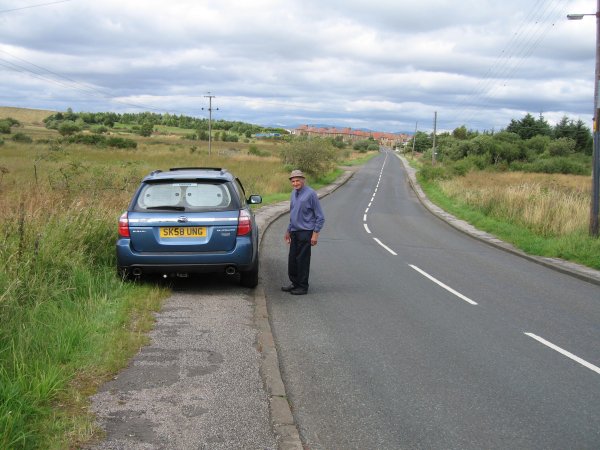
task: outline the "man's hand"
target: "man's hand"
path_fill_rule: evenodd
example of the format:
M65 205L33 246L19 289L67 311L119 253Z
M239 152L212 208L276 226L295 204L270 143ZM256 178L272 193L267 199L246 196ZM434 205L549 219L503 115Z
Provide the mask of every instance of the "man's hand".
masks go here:
M313 232L311 238L311 246L313 246L317 245L318 237L319 237L319 233L317 232Z
M284 234L284 239L288 245L291 243L291 239L289 231L286 231L285 236Z

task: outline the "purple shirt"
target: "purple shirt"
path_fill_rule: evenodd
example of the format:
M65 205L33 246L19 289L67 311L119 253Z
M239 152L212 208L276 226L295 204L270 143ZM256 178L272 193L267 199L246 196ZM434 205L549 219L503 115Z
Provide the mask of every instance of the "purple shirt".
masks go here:
M323 212L316 192L307 185L298 190L294 190L291 195L290 212L290 223L288 227L288 231L312 230L319 233L324 224L325 220Z

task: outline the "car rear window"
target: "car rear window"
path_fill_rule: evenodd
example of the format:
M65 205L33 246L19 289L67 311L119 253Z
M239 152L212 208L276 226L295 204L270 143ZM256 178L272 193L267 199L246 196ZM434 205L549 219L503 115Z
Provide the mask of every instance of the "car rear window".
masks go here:
M180 208L187 211L214 209L225 210L237 207L232 197L227 183L194 181L187 182L183 181L170 182L166 183L153 183L144 185L137 199L136 206L137 210Z

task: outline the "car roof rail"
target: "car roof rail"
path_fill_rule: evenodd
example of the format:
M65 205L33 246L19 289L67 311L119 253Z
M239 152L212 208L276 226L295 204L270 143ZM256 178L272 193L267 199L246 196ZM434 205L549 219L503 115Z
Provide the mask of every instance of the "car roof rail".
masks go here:
M154 174L160 173L163 171L159 169L155 169L157 170L152 170L154 171L150 172L149 176L156 175Z
M173 168L170 168L169 171L190 170L203 170L218 171L223 172L223 168L207 167L177 167Z

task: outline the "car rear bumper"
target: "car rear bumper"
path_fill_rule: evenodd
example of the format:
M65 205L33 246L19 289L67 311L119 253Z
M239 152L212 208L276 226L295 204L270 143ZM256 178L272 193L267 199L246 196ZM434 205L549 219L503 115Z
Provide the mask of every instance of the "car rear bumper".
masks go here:
M119 270L133 273L136 268L138 273L208 273L225 272L232 269L236 271L245 271L253 268L257 260L256 246L248 239L238 239L237 244L233 250L229 252L208 253L190 252L171 252L163 254L156 252L137 252L131 249L129 239L122 238L118 240L116 245L117 265Z

